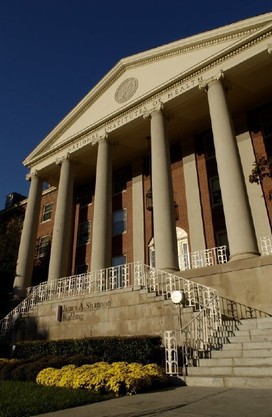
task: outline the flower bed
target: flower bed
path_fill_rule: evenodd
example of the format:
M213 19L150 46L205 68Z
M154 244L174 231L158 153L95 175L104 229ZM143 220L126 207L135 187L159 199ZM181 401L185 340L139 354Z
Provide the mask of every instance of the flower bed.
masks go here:
M167 378L164 372L158 365L154 364L142 365L138 363L117 362L110 364L106 362L98 362L92 365L85 365L78 367L74 365L69 365L65 366L60 369L50 368L46 368L39 372L36 379L37 383L42 385L72 388L81 388L102 393L113 393L117 396L128 394L130 395L134 394L155 388L162 387L167 385Z

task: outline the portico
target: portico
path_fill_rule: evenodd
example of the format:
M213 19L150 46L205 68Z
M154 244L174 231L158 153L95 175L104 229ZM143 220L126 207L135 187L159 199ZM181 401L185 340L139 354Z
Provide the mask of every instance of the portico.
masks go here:
M205 249L221 230L214 225L214 229L209 236L208 215L205 211L199 178L202 174L196 163L197 155L193 137L211 128L213 140L231 261L259 256L257 237L271 232L267 217L260 221L265 211L265 202L260 198L256 199L248 188L246 172L250 169L250 161L244 162L237 139L241 129L241 117L244 113L271 100L271 57L268 46L269 30L272 19L269 13L265 18L248 19L246 24L233 24L231 30L227 27L203 34L121 60L41 143L23 162L30 168L30 188L24 225L21 240L14 288L19 292L23 292L30 286L42 194L42 182L46 181L58 189L54 219L48 281L70 275L76 231L74 212L76 203L75 194L78 187L92 180L96 184L93 199L93 217L89 219L91 224L91 257L86 261L91 271L107 268L112 265L112 254L113 172L129 164L133 169L131 206L125 207L128 218L133 215L133 224L127 256L134 261L138 261L135 256L145 257L144 261L148 264L147 241L154 237L156 268L173 272L179 270L176 231L177 225L187 231L192 251ZM145 188L148 181L152 184L153 209L150 227L147 213L143 204ZM148 153L146 136L151 136L151 172L144 172L144 166ZM177 196L179 203L180 219L176 222L173 203ZM254 154L249 133L242 145ZM173 147L178 145L182 157L176 157L177 169L174 164ZM149 229L153 231L154 236L146 236ZM211 214L214 208L209 201ZM210 186L207 181L207 194Z

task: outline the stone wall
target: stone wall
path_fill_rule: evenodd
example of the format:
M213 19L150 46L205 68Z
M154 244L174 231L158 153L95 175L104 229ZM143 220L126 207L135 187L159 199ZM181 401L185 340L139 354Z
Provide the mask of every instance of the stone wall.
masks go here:
M190 279L198 283L217 289L220 295L271 314L272 314L272 256L262 256L239 261L229 262L225 264L185 271L178 272L178 274L187 279Z
M37 305L31 316L27 319L23 339L45 338L49 340L106 336L162 335L162 338L165 330L179 329L179 306L174 305L171 300L166 300L160 296L156 296L155 293L147 293L147 290L130 288L77 297L71 297L59 300L50 301L46 301ZM191 317L192 309L185 309L182 313L182 324L185 324Z
M192 308L183 308L173 304L171 300L165 300L163 296L158 296L154 293L149 293L144 289L130 287L123 289L81 296L76 296L50 301L46 301L37 305L29 317L20 328L20 339L27 339L44 338L49 340L106 336L158 335L163 336L165 330L178 330L180 326L179 316L183 326L192 318ZM186 271L175 272L176 274L204 285L217 289L220 295L235 301L259 309L272 315L272 256L264 256L246 260L226 263L226 264Z

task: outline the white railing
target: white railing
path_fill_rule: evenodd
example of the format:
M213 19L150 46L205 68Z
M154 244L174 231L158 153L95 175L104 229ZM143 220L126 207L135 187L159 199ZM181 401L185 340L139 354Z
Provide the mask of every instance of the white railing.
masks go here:
M183 255L180 255L180 260L179 264L183 266L184 270L194 269L220 264L226 263L228 260L227 250L227 246L223 245L225 246L215 247L210 249L206 249L198 251Z
M185 302L185 306L194 307L195 312L207 307L213 305L214 314L219 314L219 297L217 291L209 287L188 280L173 274L162 271L137 262L100 270L94 272L67 277L52 281L42 283L37 286L28 288L27 297L19 305L0 321L0 335L6 334L14 324L18 317L24 317L34 308L37 303L46 301L62 299L75 296L105 292L122 289L130 287L143 288L150 292L154 292L167 298L170 298L173 291L179 291L183 293Z
M222 348L218 344L218 340L216 334L222 322L221 319L221 315L216 314L211 304L211 308L208 307L200 311L186 326L179 330L165 331L164 333L165 355L166 373L170 375L187 375L187 368L193 366L198 366L200 358L209 358L213 349Z

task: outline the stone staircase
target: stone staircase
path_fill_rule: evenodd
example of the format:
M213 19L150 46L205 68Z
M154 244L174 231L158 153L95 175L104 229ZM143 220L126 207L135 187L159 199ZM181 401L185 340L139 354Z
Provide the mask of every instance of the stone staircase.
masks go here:
M236 323L236 329L231 333L234 335L229 336L230 332L227 330L228 335L224 340L222 350L215 350L211 352L211 359L199 359L199 366L192 366L187 368L188 376L182 377L188 386L234 387L239 387L272 388L272 317L265 318L242 320Z

